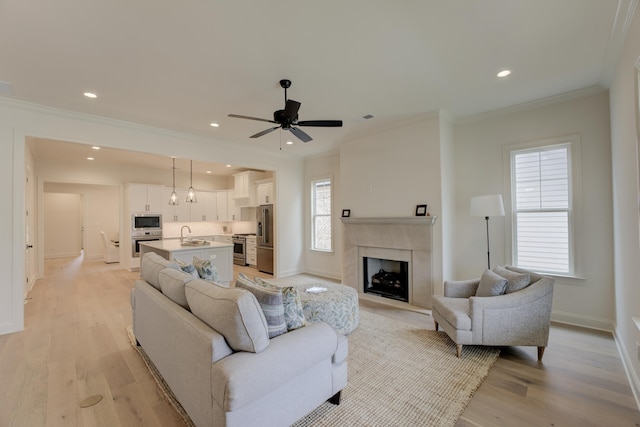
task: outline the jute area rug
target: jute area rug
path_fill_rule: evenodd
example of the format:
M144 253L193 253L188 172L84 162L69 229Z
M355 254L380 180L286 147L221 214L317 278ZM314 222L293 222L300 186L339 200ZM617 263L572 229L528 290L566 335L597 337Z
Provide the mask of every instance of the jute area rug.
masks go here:
M486 377L491 367L498 358L499 351L493 348L465 345L461 359L455 356L455 346L445 333L420 329L411 325L362 310L360 314L360 325L349 337L348 374L348 384L343 391L341 404L336 406L326 402L293 425L297 427L320 426L454 426L475 391ZM181 409L175 400L174 404L180 414ZM165 393L171 401L172 397L165 389ZM167 387L159 380L160 388ZM191 423L187 416L186 423Z

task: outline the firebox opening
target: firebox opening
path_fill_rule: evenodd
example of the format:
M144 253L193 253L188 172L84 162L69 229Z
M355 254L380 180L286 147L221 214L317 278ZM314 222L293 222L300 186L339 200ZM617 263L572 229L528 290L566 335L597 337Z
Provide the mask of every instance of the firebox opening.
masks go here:
M409 302L408 293L408 262L367 257L363 257L363 266L364 292L376 294L388 298L405 302Z

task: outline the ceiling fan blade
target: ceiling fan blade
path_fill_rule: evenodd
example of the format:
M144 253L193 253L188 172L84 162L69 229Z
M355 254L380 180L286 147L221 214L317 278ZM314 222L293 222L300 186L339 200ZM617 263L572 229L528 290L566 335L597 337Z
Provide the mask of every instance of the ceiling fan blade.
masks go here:
M260 132L249 137L252 138L257 138L272 132L275 130L280 128L280 126L275 126L277 127L270 128Z
M259 118L248 116L233 114L228 114L228 117L238 118L245 119L260 121L272 123L277 123L275 122L276 121Z
M343 124L342 120L308 120L304 121L300 121L295 124L300 126L304 126L327 127L342 127Z
M288 130L292 133L298 138L305 143L306 143L312 140L312 138L307 134L303 131L299 129L294 127L290 127Z
M292 122L296 117L299 109L301 105L302 104L298 102L290 99L286 101L286 103L285 108L283 113L283 117L290 119Z

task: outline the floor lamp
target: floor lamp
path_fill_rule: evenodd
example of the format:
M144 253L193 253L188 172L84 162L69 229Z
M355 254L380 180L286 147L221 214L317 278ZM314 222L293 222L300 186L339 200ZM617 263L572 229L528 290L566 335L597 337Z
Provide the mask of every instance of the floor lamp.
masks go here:
M494 216L504 216L505 214L502 197L501 193L496 195L488 195L472 197L471 200L471 207L470 212L471 216L478 216L485 217L486 222L487 244L488 269L490 269L490 255L489 232L489 217Z

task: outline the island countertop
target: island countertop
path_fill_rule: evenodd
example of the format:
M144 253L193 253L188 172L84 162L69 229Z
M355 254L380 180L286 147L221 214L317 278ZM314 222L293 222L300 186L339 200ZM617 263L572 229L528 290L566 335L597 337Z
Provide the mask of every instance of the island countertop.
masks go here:
M207 244L203 245L183 245L179 239L164 239L166 240L161 240L145 242L140 242L140 245L142 245L161 250L171 252L189 251L201 249L233 247L234 245L230 243L207 241Z

